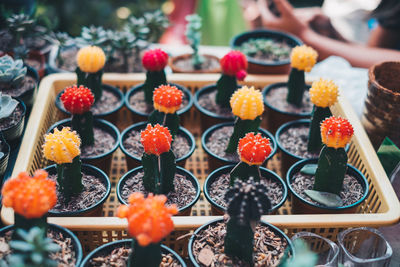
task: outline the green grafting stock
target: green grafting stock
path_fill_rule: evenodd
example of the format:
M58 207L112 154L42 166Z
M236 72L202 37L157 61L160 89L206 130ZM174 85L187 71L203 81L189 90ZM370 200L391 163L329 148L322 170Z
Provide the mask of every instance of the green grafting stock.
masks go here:
M151 154L144 153L142 157L142 162L144 174L143 179L143 183L146 190L155 194L166 194L174 190L174 181L176 170L175 157L172 151L170 151L163 153L159 156Z
M19 237L16 230L19 229L23 229L27 231L34 227L38 227L43 230L43 233L47 233L48 226L47 221L47 215L45 215L39 218L32 218L28 219L16 213L14 213L14 230L12 236L12 240L21 240L21 239L20 235Z
M348 158L344 148L339 148L337 149L325 146L322 149L319 157L317 170L315 176L314 190L331 193L339 195L342 189L343 183L347 168L347 160Z
M57 181L59 185L59 190L68 202L72 196L81 192L82 192L83 188L82 182L81 163L80 156L76 156L71 163L57 164Z
M243 120L238 117L236 119L234 127L234 130L230 138L227 149L225 151L228 153L233 153L237 151L237 147L238 145L239 139L243 138L247 133L252 132L257 133L261 122L261 117L259 116L253 120Z
M322 121L326 118L330 117L332 114L329 108L329 107L324 108L322 107L318 107L314 105L313 109L311 122L309 130L308 149L309 152L318 152L320 151L322 146L321 133L320 126Z
M243 181L247 181L250 177L253 177L255 181L260 181L261 176L260 172L259 167L258 165L248 165L247 163L243 162L239 162L232 170L230 173L230 186L234 185L235 181L239 179Z
M230 106L230 99L235 90L237 90L237 81L235 76L233 76L222 74L219 80L217 81L216 86L217 87L216 102L219 106L227 108L231 107Z
M306 87L304 73L304 71L298 70L296 68L292 68L289 76L288 83L288 87L287 102L291 104L295 105L299 107L302 105L302 102L304 91Z
M102 98L102 81L103 69L95 73L86 73L81 71L79 67L76 68L77 80L77 84L78 86L83 85L91 90L94 95L95 99L95 102Z
M171 114L167 114L159 111L158 110L154 110L150 115L148 119L148 121L153 127L157 124L159 124L165 127L167 127L170 132L172 136L172 138L174 138L178 132L179 128L179 121L180 121L179 117L176 112Z
M140 246L137 241L133 239L132 242L132 251L129 256L128 261L128 267L159 267L162 259L161 251L161 247L160 243L154 244L149 244L148 246L144 247Z
M79 135L82 141L82 146L93 145L94 143L93 121L93 116L91 111L89 111L82 114L73 114L71 123L72 125L72 129L76 131Z
M145 95L145 99L146 103L151 104L153 103L153 92L158 86L167 84L166 76L164 70L160 70L162 71L147 71L146 75L146 79L143 85L143 90Z
M226 228L227 233L224 240L224 250L227 255L235 256L250 264L250 266L254 266L253 259L254 236L254 232L250 225L250 224L243 225L239 224L237 220L230 219L227 224L227 230Z

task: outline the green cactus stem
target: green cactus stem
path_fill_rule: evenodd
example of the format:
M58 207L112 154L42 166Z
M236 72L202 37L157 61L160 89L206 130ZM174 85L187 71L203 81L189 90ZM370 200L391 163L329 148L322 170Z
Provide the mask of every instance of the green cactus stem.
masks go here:
M145 100L148 104L152 105L153 101L153 93L154 89L159 87L159 86L167 83L166 78L165 72L166 71L163 70L159 71L147 71L146 75L146 79L143 85L143 88L145 96Z
M201 42L201 35L202 19L199 15L195 14L191 14L193 15L187 15L185 18L188 23L187 24L186 28L185 35L190 45L193 50L193 54L192 59L194 69L201 69L201 66L204 61L204 57L199 54L199 46Z
M161 252L161 247L160 243L154 244L149 244L148 246L144 247L140 246L137 241L133 239L132 242L132 249L133 253L130 254L127 267L134 267L138 266L143 267L159 267L162 259Z
M72 128L73 130L77 131L80 137L82 142L82 146L94 145L93 119L93 116L91 111L89 111L82 114L74 114L73 113L71 122Z
M322 149L319 157L317 170L315 176L314 190L325 192L333 193L339 196L343 186L343 183L347 168L347 162L348 158L344 148L339 148L337 149L325 146Z
M267 188L263 185L250 178L248 181L244 182L240 180L236 181L233 187L226 193L225 198L229 202L227 212L230 217L227 224L227 232L224 241L225 254L232 257L237 257L243 261L247 262L250 266L254 266L253 260L254 242L254 237L255 227L258 223L261 217L261 215L267 213L271 208L271 203L267 195Z
M222 74L219 80L217 81L216 86L217 87L216 102L219 106L226 108L230 108L230 99L235 90L237 90L237 79L235 76L225 75L227 74Z
M232 170L230 173L230 185L233 186L237 179L238 180L247 181L251 176L256 182L260 181L261 175L259 167L259 165L248 165L247 163L243 162L239 162Z
M320 151L323 144L322 145L320 126L322 121L326 118L330 117L332 114L329 108L330 107L322 108L324 107L319 107L314 105L313 109L311 122L309 130L308 149L309 152L316 152Z
M95 73L88 73L81 71L79 67L76 68L77 80L77 84L79 85L83 85L88 88L90 88L95 98L95 102L100 100L101 99L103 90L102 85L102 81L103 69Z
M81 164L80 156L76 156L71 163L57 164L57 181L59 185L59 189L62 194L66 200L66 202L70 200L72 196L82 192L83 188L82 181Z
M47 233L48 226L47 221L47 215L45 215L39 218L26 218L16 213L14 213L14 225L15 229L22 229L26 231L30 231L33 227L37 227L41 229L44 233ZM14 231L12 235L12 240L20 240L22 239L18 236L17 231Z
M239 140L239 139L243 138L247 133L252 132L257 133L261 122L261 116L257 116L254 120L243 120L238 117L236 119L234 126L234 130L231 136L227 147L225 151L228 153L236 153Z
M171 114L167 114L159 111L158 110L154 110L150 115L148 121L153 127L157 124L159 124L163 126L168 128L171 134L173 139L175 139L174 138L178 132L179 128L179 121L180 121L179 117L176 112Z
M142 157L142 162L144 174L143 179L143 183L146 190L155 194L167 194L172 191L174 191L174 180L176 171L175 158L175 154L170 150L167 152L163 153L159 156L151 154L144 153Z
M287 102L296 106L300 107L302 104L302 102L304 91L306 87L304 73L304 71L296 69L297 68L292 68L289 76L288 83L288 87Z

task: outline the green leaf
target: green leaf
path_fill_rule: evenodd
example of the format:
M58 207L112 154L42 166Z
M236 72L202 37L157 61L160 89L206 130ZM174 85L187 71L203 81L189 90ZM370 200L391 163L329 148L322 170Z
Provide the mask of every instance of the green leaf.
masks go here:
M47 252L53 253L58 252L61 248L60 246L54 243L48 243L50 244L46 244L44 248L44 250L49 251Z
M322 192L314 190L304 190L305 194L313 200L319 203L328 207L339 207L343 206L343 201L340 196L337 195L332 193L326 192Z
M29 252L34 250L35 248L33 244L28 243L24 241L20 241L14 240L12 242L11 240L9 244L12 249L23 252Z
M285 253L279 265L279 267L312 267L316 266L318 258L317 254L311 251L308 247L306 243L301 239L297 239L293 242L294 248L296 252L295 257L289 258L288 253L288 249L286 249Z
M391 177L392 173L396 167L400 162L400 149L387 137L386 137L379 148L377 154L380 161L385 171L389 178Z
M43 255L39 254L41 253L36 252L31 254L31 259L33 263L38 264L42 263L43 259L44 261Z
M307 164L305 165L301 168L300 173L308 175L315 175L318 165L316 164Z

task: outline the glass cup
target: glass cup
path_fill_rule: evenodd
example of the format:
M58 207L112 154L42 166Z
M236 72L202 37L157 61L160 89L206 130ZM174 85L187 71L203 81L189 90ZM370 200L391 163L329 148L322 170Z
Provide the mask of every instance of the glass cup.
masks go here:
M392 255L392 249L390 245L379 231L373 228L362 227L360 228L354 228L343 231L338 234L338 241L341 251L339 261L346 267L385 267L389 266Z
M299 238L302 240L308 245L309 249L318 255L317 266L334 267L338 266L338 262L339 248L335 243L328 239L313 233L307 232L298 232L292 238L292 242Z

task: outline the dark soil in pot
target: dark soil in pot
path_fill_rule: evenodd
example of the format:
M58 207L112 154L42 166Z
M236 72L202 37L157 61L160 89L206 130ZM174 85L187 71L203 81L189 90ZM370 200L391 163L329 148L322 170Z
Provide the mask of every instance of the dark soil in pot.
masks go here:
M64 197L59 191L59 185L57 184L57 203L49 212L50 215L55 216L65 216L69 215L73 216L86 214L90 215L90 211L96 210L97 212L96 206L102 207L100 206L106 199L110 193L110 183L106 174L94 167L83 163L82 168L82 178L83 190L80 194L75 195L67 202ZM57 177L55 165L53 165L44 169L49 172L49 178L57 182Z
M217 220L196 231L189 243L189 254L194 266L237 266L244 267L249 266L247 263L243 262L236 258L231 258L223 253L224 247L224 238L226 234L226 228L225 223L221 220ZM265 266L278 266L287 246L291 247L291 243L287 237L278 229L262 222L256 226L256 230L254 236L254 242L255 246L254 253L254 266L258 267Z
M82 263L82 267L106 267L110 266L117 267L127 267L127 261L132 250L131 247L131 240L121 240L117 241L103 245L92 252L84 259ZM178 266L186 267L186 265L180 257L173 251L162 244L161 248L162 254L162 261L159 267L180 267Z
M12 148L13 148L20 143L19 142L21 136L24 129L25 120L26 112L26 107L24 103L20 100L18 98L19 103L16 108L10 116L6 118L0 120L0 131L5 139L11 147Z
M199 69L195 69L193 65L193 55L191 54L185 54L183 55L182 55L171 58L170 63L171 69L172 67L173 72L178 73L217 73L221 72L220 64L219 59L218 57L210 55L202 55L204 59L204 61L201 65Z
M60 251L56 253L52 253L48 256L52 259L58 262L58 267L72 267L79 266L82 259L82 249L78 239L68 230L57 225L49 224L49 227L47 235L55 243L61 247ZM4 259L8 255L12 253L12 252L8 244L11 240L11 238L13 231L14 227L13 225L1 229L0 246L0 259Z
M6 118L2 119L0 119L0 131L3 131L9 129L14 126L24 117L25 113L25 111L22 105L20 104L18 104L18 105L10 116Z

